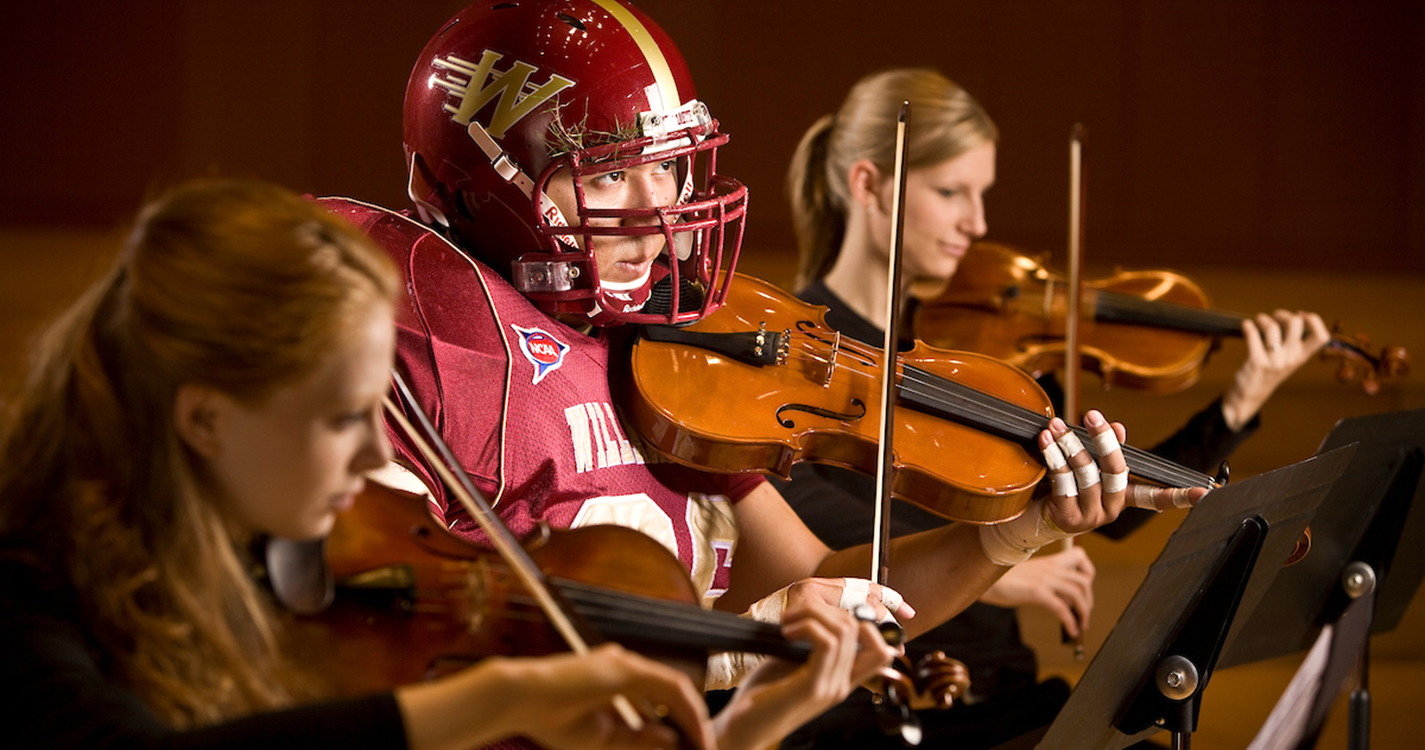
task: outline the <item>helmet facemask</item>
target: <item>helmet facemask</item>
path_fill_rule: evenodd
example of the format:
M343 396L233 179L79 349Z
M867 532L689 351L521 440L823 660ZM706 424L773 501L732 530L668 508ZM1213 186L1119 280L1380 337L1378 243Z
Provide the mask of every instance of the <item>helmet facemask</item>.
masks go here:
M716 173L716 149L727 141L701 102L693 101L672 111L641 113L638 132L622 139L616 134L573 134L566 128L551 126L553 159L533 182L541 198L530 206L542 205L531 220L544 245L543 251L524 254L512 263L512 282L537 304L553 305L552 312L586 314L594 324L639 323L683 324L698 320L723 304L742 238L747 192L741 183ZM670 205L657 207L611 208L588 205L585 179L659 162L673 162L679 192ZM599 278L596 252L601 238L661 235L664 249L643 279L621 284ZM575 203L573 217L566 217L546 195L549 183L563 172L571 180ZM586 145L591 140L606 141L598 145Z
M424 221L440 226L459 248L503 274L543 312L580 317L598 326L625 323L689 324L722 305L741 243L747 192L738 181L717 174L716 151L727 139L696 95L685 61L671 40L651 19L623 0L521 0L473 5L458 13L426 44L407 83L403 140L410 174L409 193ZM670 205L655 207L640 197L636 209L590 207L582 181L590 176L668 160L678 167ZM654 261L647 278L625 285L600 279L596 252L621 236L658 235L668 251ZM546 191L556 178L560 205ZM564 190L566 176L575 190Z

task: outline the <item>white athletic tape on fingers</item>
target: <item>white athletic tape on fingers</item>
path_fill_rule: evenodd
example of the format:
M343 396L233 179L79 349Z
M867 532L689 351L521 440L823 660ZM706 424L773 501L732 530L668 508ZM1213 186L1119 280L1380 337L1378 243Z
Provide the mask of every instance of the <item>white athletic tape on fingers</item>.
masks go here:
M1100 482L1100 470L1095 463L1091 462L1083 466L1074 468L1073 473L1077 481L1078 486L1082 489L1086 489Z
M854 614L860 608L868 605L871 581L861 578L844 578L838 607ZM773 595L754 604L744 615L763 622L780 623L786 599L786 588ZM893 611L898 608L904 600L902 594L888 587L880 586L880 592L882 603L888 610Z
M1135 507L1147 510L1158 511L1154 496L1157 490L1150 486L1140 484L1131 486L1129 494L1129 504Z
M1043 500L1033 502L1022 515L1008 522L981 526L979 532L982 551L993 564L1010 567L1026 560L1046 544L1073 536L1058 529L1050 523L1046 515L1047 507ZM1063 477L1072 477L1066 473Z
M868 603L869 581L861 578L845 578L838 605L841 609L854 613L857 607Z
M1122 492L1128 485L1129 472L1124 471L1122 472L1106 472L1102 474L1103 488L1103 493L1113 493Z
M1110 428L1100 433L1093 435L1093 440L1100 458L1104 457L1121 448L1120 444L1113 430Z
M1050 443L1048 447L1044 448L1042 452L1044 454L1047 467L1052 471L1056 471L1067 466L1067 462L1059 446L1055 443Z
M1049 474L1054 494L1063 497L1077 497L1078 493L1078 483L1073 473L1067 472L1058 472Z
M1173 507L1179 509L1187 509L1192 507L1192 503L1189 497L1189 488L1175 488L1169 493L1172 500Z
M882 602L889 612L893 613L903 604L904 598L897 591L887 586L881 586L881 593Z
M1056 439L1056 443L1061 447L1066 457L1071 458L1083 451L1083 446L1076 433L1070 431Z
M708 659L705 680L705 691L718 690L729 690L737 687L745 676L759 667L771 657L747 652L719 652L710 655Z
M882 585L880 589L881 601L888 613L875 620L879 623L890 622L900 625L894 616L894 611L903 603L903 597L893 589ZM865 603L852 610L852 613L861 619L869 620L873 619L875 609L869 603ZM865 610L869 610L870 614L862 615Z

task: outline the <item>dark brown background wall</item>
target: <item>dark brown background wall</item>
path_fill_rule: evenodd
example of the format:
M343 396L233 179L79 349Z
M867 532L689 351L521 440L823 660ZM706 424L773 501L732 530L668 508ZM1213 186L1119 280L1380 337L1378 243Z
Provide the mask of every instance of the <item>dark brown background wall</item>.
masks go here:
M1189 2L861 2L736 0L649 0L642 5L680 41L705 97L735 140L724 156L727 169L752 186L755 200L749 243L761 252L782 252L792 244L780 192L781 174L798 136L817 115L832 110L855 78L878 67L912 64L939 67L982 100L1003 130L999 184L990 196L992 236L1040 250L1061 247L1066 233L1067 135L1075 121L1089 128L1089 257L1097 263L1188 265L1223 263L1271 268L1425 272L1425 22L1420 4L1403 0L1366 3L1208 0ZM428 35L460 4L357 1L215 2L155 0L144 3L25 3L9 10L0 39L0 99L4 105L0 225L111 224L127 214L148 185L208 170L259 175L317 193L342 193L401 204L400 99L410 63Z
M705 99L734 138L721 163L754 191L744 269L784 284L790 281L793 244L781 192L782 172L803 129L836 106L855 78L880 67L928 64L960 81L985 104L1002 130L998 184L989 197L990 238L1061 256L1067 230L1067 137L1074 122L1087 126L1089 275L1112 268L1178 267L1201 281L1221 307L1242 312L1304 307L1425 357L1425 9L1413 0L1102 0L850 2L839 0L644 0L642 5L679 41ZM15 384L31 334L100 270L116 246L114 234L151 188L203 173L263 177L314 194L346 194L393 206L404 205L399 110L409 66L425 41L462 3L359 0L152 0L124 3L10 3L0 18L0 396ZM1330 368L1312 365L1299 372L1266 407L1262 430L1233 458L1234 478L1248 477L1308 457L1338 418L1425 407L1425 372L1370 397L1333 381ZM1373 640L1377 746L1413 747L1425 721L1419 714L1418 686L1425 677L1425 604L1417 599L1399 629ZM1198 741L1209 747L1246 747L1295 669L1294 657L1222 672L1207 693ZM1084 400L1129 425L1131 442L1151 446L1223 390L1244 350L1229 340L1193 389L1162 399L1087 388ZM1166 514L1124 544L1084 539L1098 567L1097 605L1087 644L1092 656L1182 514ZM1058 643L1058 626L1037 609L1020 615L1047 672L1077 675L1082 669ZM1323 747L1344 747L1344 712L1338 707Z

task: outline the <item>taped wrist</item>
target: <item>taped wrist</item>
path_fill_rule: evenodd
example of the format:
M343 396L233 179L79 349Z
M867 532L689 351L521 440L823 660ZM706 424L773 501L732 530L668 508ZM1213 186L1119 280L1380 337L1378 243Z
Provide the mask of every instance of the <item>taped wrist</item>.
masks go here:
M1012 566L1025 561L1041 548L1049 543L1075 536L1057 527L1047 515L1048 507L1044 500L1034 502L1021 516L1007 522L979 527L979 535L982 549L987 558L996 565Z
M705 682L705 690L723 690L735 688L745 676L766 661L768 657L762 655L742 652L718 652L708 658ZM741 616L758 621L780 625L787 598L787 586L750 606Z

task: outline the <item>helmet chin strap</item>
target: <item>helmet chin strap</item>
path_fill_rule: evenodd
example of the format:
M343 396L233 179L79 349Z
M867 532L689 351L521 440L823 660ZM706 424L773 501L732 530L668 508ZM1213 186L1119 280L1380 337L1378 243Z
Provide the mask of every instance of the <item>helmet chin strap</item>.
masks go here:
M537 197L533 181L500 146L479 122L472 119L467 127L467 133L491 161L491 166L501 178L517 187L528 197L537 203L540 214L550 226L565 227L570 226L559 208L543 191L539 191ZM577 244L572 236L562 235L557 239L571 247Z
M627 282L614 282L600 278L600 286L612 292L624 292L634 290L639 288L646 284L652 272L652 266L647 271L636 280Z
M634 293L643 288L648 284L652 271L651 266L648 271L635 280L627 282L612 282L600 277L598 285L599 298L594 307L589 313L589 318L596 318L602 311L604 297L621 304L621 311L625 313L640 310L647 304L647 298L640 300L636 299Z

